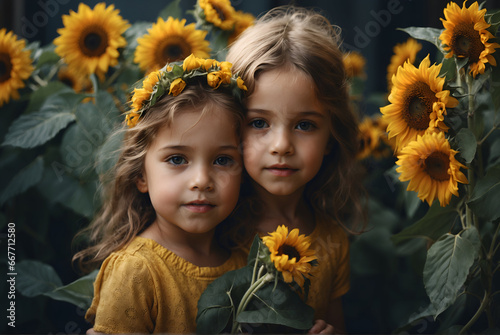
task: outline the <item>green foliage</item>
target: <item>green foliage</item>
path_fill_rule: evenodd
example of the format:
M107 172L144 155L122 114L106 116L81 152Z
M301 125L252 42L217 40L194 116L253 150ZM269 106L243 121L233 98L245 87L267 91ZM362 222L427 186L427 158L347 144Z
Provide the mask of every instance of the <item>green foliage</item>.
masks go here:
M60 278L52 267L39 261L22 261L17 264L18 275L16 284L19 291L24 295L28 297L35 297L40 295L44 295L56 300L64 301L76 305L83 309L89 308L93 297L93 283L98 271L95 271L67 285L63 285Z
M426 290L431 302L434 318L435 318L454 303L458 293L464 284L470 269L479 252L480 244L478 231L472 227L456 235L450 234L446 234L434 244L428 251L423 274L423 278Z
M255 236L248 259L248 265L242 268L228 272L215 280L209 285L200 298L198 304L198 312L196 320L198 333L209 334L216 334L229 331L233 333L239 329L246 331L250 330L255 331L256 327L260 330L270 330L285 329L306 330L311 328L314 312L312 308L308 306L292 287L279 278L279 274L270 259L269 251L258 236ZM256 270L261 267L257 275Z

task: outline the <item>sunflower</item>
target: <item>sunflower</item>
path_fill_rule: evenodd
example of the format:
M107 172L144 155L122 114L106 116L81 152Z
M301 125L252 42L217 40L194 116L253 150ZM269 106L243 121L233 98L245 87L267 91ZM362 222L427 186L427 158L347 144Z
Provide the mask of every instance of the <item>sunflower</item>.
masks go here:
M230 44L234 42L242 32L254 24L255 20L255 17L250 13L246 13L242 11L236 11L234 15L234 19L235 21L233 33L229 36L228 40L228 44Z
M198 0L198 5L203 11L205 21L212 24L220 29L229 31L234 29L235 21L235 10L232 6L229 0Z
M92 92L92 84L90 78L87 76L81 76L66 66L63 67L58 70L58 79L63 83L72 88L76 93L84 92L88 92L88 93Z
M363 78L366 76L364 70L366 62L365 58L358 52L349 52L343 56L343 63L345 67L346 73L349 78L359 77Z
M270 251L270 258L277 270L282 273L285 282L289 283L293 280L302 287L304 283L304 277L308 276L312 268L311 262L317 259L314 249L309 249L311 243L310 238L303 235L299 235L299 229L293 229L288 235L288 228L283 225L278 227L276 231L271 233L267 236L263 237L263 241Z
M391 58L390 63L387 69L387 75L388 89L391 90L392 86L392 78L396 73L398 68L408 61L412 64L414 64L416 57L417 53L422 49L422 45L412 38L409 38L405 43L401 43L394 46L393 50L394 54Z
M18 89L25 87L24 80L28 79L33 71L32 61L30 57L30 50L24 50L26 44L24 40L18 40L16 35L11 31L8 32L4 27L0 31L0 107L5 103L9 102L10 98L19 99L19 94Z
M196 30L194 22L185 26L186 19L179 20L169 17L166 22L162 18L158 18L157 22L152 25L147 34L137 39L138 45L135 51L134 58L134 62L138 63L140 68L145 71L151 71L160 69L167 63L178 61L187 57L192 54L197 57L204 58L208 58L210 51L209 42L205 40L207 33L206 31Z
M361 160L366 158L370 156L378 147L381 144L380 141L382 134L381 130L375 125L371 117L365 117L359 125L359 134L358 132L360 146L358 151L357 158Z
M154 71L150 73L144 80L141 88L134 88L133 95L131 99L132 107L133 112L137 112L141 110L146 102L150 100L152 95L155 90L155 86L157 85L160 80L162 76L162 71Z
M468 8L465 7L465 0L461 9L456 3L450 2L444 10L445 19L440 18L445 29L439 37L444 46L444 50L448 52L445 57L450 58L454 55L459 58L468 58L470 72L474 77L478 74L484 73L486 62L496 67L496 60L492 55L495 51L495 49L500 47L499 43L487 43L490 39L494 38L493 34L487 30L491 25L486 22L484 18L487 9L479 10L477 1Z
M407 190L418 192L418 197L423 201L427 201L430 206L435 199L438 198L441 206L444 207L449 204L452 194L458 196L458 187L457 182L468 184L468 180L459 168L466 168L459 162L454 157L457 151L451 149L448 141L445 137L443 132L430 131L422 136L417 136L417 140L409 143L406 147L401 150L396 163L399 167L395 170L401 174L399 180L404 182L410 180Z
M119 53L118 49L123 48L126 44L126 40L122 35L129 27L128 21L124 20L119 14L119 10L115 10L113 5L107 6L103 3L98 3L93 10L85 4L79 3L78 12L70 11L70 15L62 15L64 27L56 31L61 35L54 40L56 47L55 51L68 65L74 71L85 75L96 73L101 79L110 67L117 65Z
M450 96L450 91L442 89L446 78L438 77L442 64L430 66L429 54L420 64L418 69L407 61L403 66L398 68L397 73L392 77L393 86L388 99L391 104L379 109L388 125L389 138L396 137L396 151L403 147L408 143L416 139L417 135L423 135L428 128L432 129L437 128L447 132L448 128L444 122L444 117L447 113L446 108L452 108L458 106L458 100Z

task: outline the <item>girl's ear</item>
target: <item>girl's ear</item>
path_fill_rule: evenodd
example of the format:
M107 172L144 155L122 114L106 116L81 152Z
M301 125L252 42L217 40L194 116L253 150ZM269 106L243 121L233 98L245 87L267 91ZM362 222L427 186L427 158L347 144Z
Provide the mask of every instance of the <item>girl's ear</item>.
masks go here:
M141 193L146 193L148 192L148 188L146 179L142 173L137 179L136 181L136 185L138 189Z

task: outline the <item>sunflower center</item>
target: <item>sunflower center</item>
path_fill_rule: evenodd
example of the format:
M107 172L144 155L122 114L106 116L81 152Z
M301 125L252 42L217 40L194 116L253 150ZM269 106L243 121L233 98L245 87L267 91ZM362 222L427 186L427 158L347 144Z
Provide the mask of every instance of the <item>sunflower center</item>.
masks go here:
M445 153L441 152L432 152L425 160L425 172L433 179L439 181L444 181L449 180L448 170L450 162L449 157Z
M288 259L291 260L292 258L296 258L297 262L300 258L300 253L292 246L284 244L278 248L278 254L280 255L284 255L284 254L288 255Z
M466 24L460 24L455 27L451 41L451 47L454 53L459 57L469 58L469 62L474 63L478 62L482 51L486 48L481 41L479 32L474 29L474 23L468 23Z
M173 36L175 37L170 37L164 41L159 46L156 51L155 58L156 63L162 66L168 62L172 62L184 59L191 54L191 49L184 39L178 36Z
M221 21L224 21L225 20L225 16L224 13L220 7L213 4L212 5L213 9L216 11L217 15Z
M430 89L429 85L419 81L409 87L404 98L405 106L402 116L409 127L419 130L424 130L428 128L430 119L429 115L432 111L433 103L438 100L435 96L435 93Z
M105 31L101 27L97 26L88 26L83 32L79 41L79 46L82 53L89 57L98 57L105 53L108 46L108 37Z
M75 82L71 78L67 76L64 76L59 78L59 80L64 84L72 88L76 87L75 86Z
M0 53L0 83L4 82L10 79L11 75L12 65L9 54L4 53Z

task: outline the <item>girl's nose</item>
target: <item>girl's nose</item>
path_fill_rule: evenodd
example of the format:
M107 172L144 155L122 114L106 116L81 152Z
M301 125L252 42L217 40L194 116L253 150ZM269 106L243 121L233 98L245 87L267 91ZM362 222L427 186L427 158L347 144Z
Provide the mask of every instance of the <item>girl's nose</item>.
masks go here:
M206 191L210 191L214 190L215 185L213 180L211 176L210 169L204 166L197 166L192 168L194 169L193 173L192 178L190 182L190 190Z
M272 135L272 139L269 148L271 154L275 155L284 156L291 155L294 153L294 149L293 142L291 138L291 134L285 129L276 129Z

